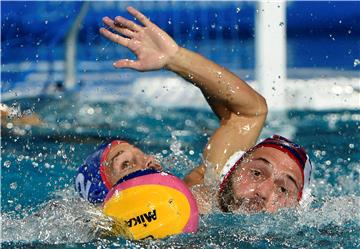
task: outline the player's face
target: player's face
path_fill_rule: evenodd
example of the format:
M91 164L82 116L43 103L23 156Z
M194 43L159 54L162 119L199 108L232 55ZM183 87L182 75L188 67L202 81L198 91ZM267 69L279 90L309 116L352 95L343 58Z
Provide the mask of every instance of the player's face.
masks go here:
M302 175L298 165L285 153L273 148L266 147L262 147L257 149L247 158L243 161L235 171L229 183L232 196L228 200L229 210L234 211L238 210L244 212L257 212L261 211L274 212L283 207L294 207L298 202L298 195L302 188Z
M131 173L139 170L148 168L152 168L160 170L162 169L160 165L153 156L148 155L143 152L138 148L128 143L122 143L112 147L107 157L107 163L108 167L105 167L105 172L109 181L113 186L119 180L125 176Z

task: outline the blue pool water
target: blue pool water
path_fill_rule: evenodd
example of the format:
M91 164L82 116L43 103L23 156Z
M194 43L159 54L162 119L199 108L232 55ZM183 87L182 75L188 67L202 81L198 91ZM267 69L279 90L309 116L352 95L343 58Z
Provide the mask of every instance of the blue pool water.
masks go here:
M106 248L110 247L181 248L187 247L202 248L302 248L355 248L359 246L360 216L358 211L360 203L359 175L360 167L359 133L360 114L357 110L315 111L290 110L284 113L271 113L262 135L263 137L280 130L308 149L314 164L314 173L311 187L314 199L308 209L284 210L277 214L238 215L215 212L201 217L199 232L195 234L174 236L161 241L132 242L119 238L108 237L102 238L94 228L94 221L99 214L79 199L73 189L73 178L77 168L87 154L91 152L103 139L116 138L123 138L135 143L147 152L155 155L162 163L167 170L181 177L189 170L200 162L200 154L209 136L219 124L216 118L208 109L162 107L126 102L107 102L79 101L76 94L63 97L48 97L23 99L16 101L23 109L34 108L43 117L47 124L42 128L29 127L2 129L2 175L1 179L2 233L2 245L11 247L68 248Z
M103 140L119 138L128 140L159 159L165 169L180 177L200 163L202 149L219 122L200 97L192 92L191 87L183 88L173 82L174 74L163 72L141 74L126 70L115 71L112 66L112 60L132 56L128 51L105 40L98 33L102 16L124 14L125 2L94 2L80 31L77 55L77 87L69 92L56 91L53 86L64 81L64 37L82 2L2 2L1 83L1 101L9 105L20 106L24 112L37 112L46 123L41 127L2 127L1 133L1 246L5 248L360 248L360 187L360 135L359 86L360 55L359 2L289 2L287 10L287 66L289 91L299 98L289 99L291 109L275 112L271 110L261 138L277 133L288 137L307 148L314 165L312 188L313 200L307 208L284 210L276 214L258 214L254 215L224 214L217 211L201 217L199 231L195 234L174 236L160 241L147 241L137 242L106 236L101 228L109 225L107 219L98 211L79 199L73 188L73 179L77 169L84 159ZM256 5L252 2L150 2L131 2L175 37L179 44L200 53L233 71L244 79L253 83L255 61L254 20ZM313 79L316 84L307 86L306 79ZM293 79L303 80L300 84Z

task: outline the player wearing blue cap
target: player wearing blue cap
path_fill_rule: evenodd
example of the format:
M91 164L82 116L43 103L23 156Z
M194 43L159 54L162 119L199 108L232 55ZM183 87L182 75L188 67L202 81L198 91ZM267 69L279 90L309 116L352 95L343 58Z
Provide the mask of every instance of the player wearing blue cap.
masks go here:
M307 196L311 169L310 161L304 149L285 138L278 136L274 136L256 145L257 140L264 125L267 113L267 106L264 98L236 75L198 54L178 46L174 40L165 32L134 8L130 7L127 9L141 24L136 23L118 15L114 20L104 16L103 21L112 31L102 27L99 32L108 39L129 49L137 56L137 60L121 59L114 63L114 68L129 68L139 71L147 71L164 69L174 72L199 88L209 104L220 120L220 126L212 135L203 152L204 162L188 174L184 180L192 190L198 201L200 211L204 211L212 199L217 199L221 211L240 211L251 212L264 211L273 212L283 207L293 207ZM151 166L146 164L148 156L128 144L123 144L124 155L117 158L117 163L111 163L103 169L103 177L114 183L124 173L120 170L128 165L135 168ZM216 182L218 186L217 193L212 193L206 182ZM98 176L97 183L106 185L106 181ZM78 175L77 183L86 178L83 171L84 178ZM92 188L83 183L84 190ZM139 153L144 163L140 165ZM95 194L90 197L96 199L99 197Z
M141 150L130 144L125 141L119 140L113 140L115 141L102 143L96 150L96 151L89 155L79 169L75 181L75 189L79 192L80 196L92 203L102 203L110 189L116 184L118 180L129 174L142 169L151 168L161 170L161 167L157 161L152 156L144 154Z

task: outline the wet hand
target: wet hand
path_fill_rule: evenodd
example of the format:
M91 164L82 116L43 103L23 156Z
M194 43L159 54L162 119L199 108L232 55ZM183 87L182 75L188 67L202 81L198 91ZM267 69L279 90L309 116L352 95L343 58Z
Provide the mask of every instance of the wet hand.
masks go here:
M119 34L114 33L104 28L100 28L100 33L107 38L112 41L130 49L137 57L137 60L122 59L115 62L113 67L120 68L131 68L140 71L146 71L157 70L165 67L168 63L171 57L178 51L179 47L173 39L165 32L153 23L140 12L132 7L128 7L126 10L144 25L142 26L120 16L117 17L113 20L107 17L102 18L104 23Z

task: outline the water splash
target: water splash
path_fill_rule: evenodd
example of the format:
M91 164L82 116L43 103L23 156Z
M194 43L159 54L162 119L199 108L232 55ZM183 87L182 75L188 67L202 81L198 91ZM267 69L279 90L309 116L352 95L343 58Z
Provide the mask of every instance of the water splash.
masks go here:
M94 247L103 248L114 247L175 248L186 247L191 244L198 248L228 248L239 247L262 248L297 247L352 247L360 245L357 233L360 227L359 218L356 214L359 203L359 197L358 129L359 115L354 111L333 111L315 112L292 111L285 114L290 122L280 122L277 113L270 117L262 135L267 136L275 132L287 130L290 136L309 149L314 165L314 180L311 185L314 200L307 208L295 210L283 210L277 214L236 215L214 212L201 218L199 232L195 234L174 236L161 241L150 241L136 242L113 237L106 233L110 225L97 209L82 201L71 191L67 190L78 165L91 150L104 138L125 138L136 143L151 152L158 152L160 161L171 172L181 176L200 163L198 156L218 124L217 120L210 112L191 109L181 110L174 108L164 108L134 103L112 102L82 102L66 97L66 101L52 100L41 104L37 112L45 118L49 126L39 129L31 129L30 135L23 138L9 134L4 136L2 152L3 160L3 209L1 217L3 228L2 243L9 243L15 247L35 245L45 245L84 243L84 247ZM54 189L66 189L59 192L52 196ZM55 187L43 188L48 183ZM136 130L137 125L147 129ZM89 116L89 108L94 109ZM70 126L64 125L65 119ZM33 185L39 181L42 185Z
M94 206L76 196L73 190L68 189L57 193L57 197L30 210L22 210L22 215L10 213L1 214L2 230L2 242L25 242L29 243L34 241L49 244L83 243L109 235L114 224L112 219L104 215L99 207Z

